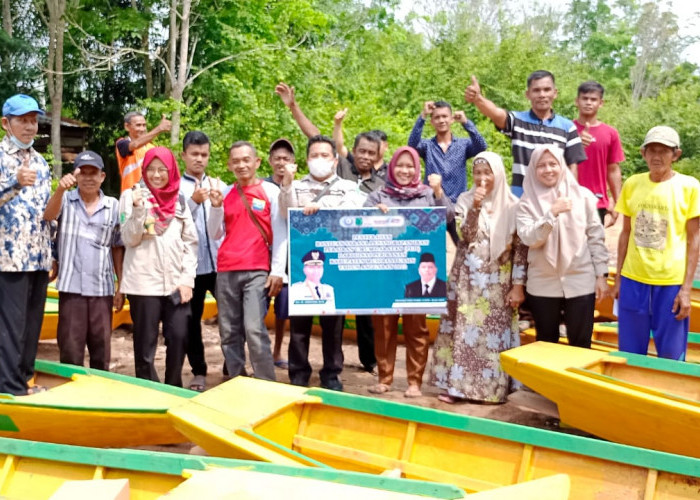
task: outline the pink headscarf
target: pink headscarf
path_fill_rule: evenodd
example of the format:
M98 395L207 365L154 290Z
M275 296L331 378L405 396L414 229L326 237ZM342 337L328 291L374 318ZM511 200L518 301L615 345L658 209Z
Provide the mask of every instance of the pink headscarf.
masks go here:
M165 231L175 215L177 199L178 199L180 182L180 173L173 153L166 147L159 146L148 150L145 155L142 166L142 177L151 195L148 200L152 206L149 210L149 214L155 219L154 231L160 236ZM147 168L155 158L160 159L168 169L168 183L162 188L156 188L151 185L146 174Z
M587 223L586 219L585 200L586 196L585 189L581 187L568 167L565 160L563 150L555 145L543 145L536 148L532 153L523 185L524 192L519 205L530 214L535 220L544 217L550 210L552 204L560 197L566 197L572 200L572 209L568 212L563 212L559 214L550 234L543 247L547 261L560 272L567 271L574 257L586 240L586 231ZM546 152L551 153L562 168L557 184L552 187L546 187L537 179L536 170L536 165Z
M420 196L431 189L421 182L421 168L420 159L417 151L411 147L404 146L397 149L392 157L388 167L387 179L383 191L393 198L400 199L412 199ZM405 186L398 185L395 175L394 170L400 156L406 152L410 154L415 168L414 177L410 184Z

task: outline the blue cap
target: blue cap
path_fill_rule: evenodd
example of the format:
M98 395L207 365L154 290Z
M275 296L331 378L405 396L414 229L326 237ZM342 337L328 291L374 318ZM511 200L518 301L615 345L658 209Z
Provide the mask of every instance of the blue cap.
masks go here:
M36 100L28 95L18 94L7 99L3 105L2 114L4 116L19 116L34 112L44 115L44 111L40 109Z

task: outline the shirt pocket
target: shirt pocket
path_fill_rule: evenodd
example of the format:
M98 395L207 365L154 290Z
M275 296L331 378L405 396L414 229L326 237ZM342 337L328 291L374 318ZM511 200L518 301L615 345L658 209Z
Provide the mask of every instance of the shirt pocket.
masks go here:
M90 222L88 225L89 234L91 235L91 243L96 247L100 248L107 247L111 247L113 239L112 233L113 229L112 224L108 223Z

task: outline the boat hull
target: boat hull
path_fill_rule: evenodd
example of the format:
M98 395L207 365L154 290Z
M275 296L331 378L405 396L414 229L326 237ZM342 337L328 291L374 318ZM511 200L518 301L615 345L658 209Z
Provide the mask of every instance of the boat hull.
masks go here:
M651 498L695 498L700 487L700 461L692 459L511 424L319 389L308 389L239 377L169 410L169 414L179 430L210 453L231 457L244 457L280 463L293 463L375 473L398 469L404 477L455 484L470 494L563 472L571 477L571 498L589 499L598 497L603 492L611 498ZM231 402L247 400L247 405L237 406Z
M504 370L527 386L555 402L558 407L562 422L611 441L688 456L700 457L700 406L698 399L700 384L700 366L692 364L625 353L606 353L556 344L538 342L501 353L501 362Z

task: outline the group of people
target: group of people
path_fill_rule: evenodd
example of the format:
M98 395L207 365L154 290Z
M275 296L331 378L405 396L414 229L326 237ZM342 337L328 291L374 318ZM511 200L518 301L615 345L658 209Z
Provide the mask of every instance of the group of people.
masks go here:
M4 103L2 125L7 133L0 146L0 391L18 394L43 390L31 382L49 271L58 276L59 304L58 342L61 362L82 364L87 346L92 368L109 369L112 306L120 309L127 295L131 308L136 376L158 381L154 361L160 323L166 343L165 383L181 386L185 356L192 367L191 389L205 390L207 370L201 333L201 317L207 291L217 298L224 370L231 377L246 375L246 344L254 377L275 381L275 368L287 368L291 384L307 386L313 371L308 358L312 316L288 316L287 208L301 208L306 216L325 208L375 207L386 213L392 207L445 207L449 235L457 250L446 287L447 311L441 318L428 378L446 404L462 400L502 403L515 384L500 368L499 352L519 345L519 309L524 305L534 320L538 340L558 342L562 323L571 345L590 348L595 301L613 292L619 299L619 343L622 350L645 353L651 331L660 356L683 360L687 338L691 288L700 248L700 182L672 170L681 153L679 135L668 126L652 127L640 148L650 172L632 176L622 185L619 164L624 158L617 131L596 118L605 92L598 82L585 82L578 88L576 122L555 114L551 105L557 93L553 74L538 70L528 77L526 95L533 107L527 112L506 111L487 99L473 76L464 97L512 140L513 182L509 188L503 158L490 151L473 122L443 101L426 101L407 142L386 163L387 136L378 130L357 134L351 151L345 148L342 125L348 109L336 113L332 138L323 135L301 110L293 88L281 82L275 90L309 140L306 146L307 174L297 178L296 149L286 137L272 142L268 156L273 175L263 180L256 175L262 160L253 144L238 140L229 148L228 167L237 179L231 187L206 173L211 147L207 135L195 130L185 134L181 156L186 171L181 175L173 152L150 141L171 126L165 117L149 132L142 114L131 112L124 117L128 136L115 143L122 180L120 200L103 195L100 187L105 177L103 158L91 151L83 151L51 195L49 167L31 146L40 109L32 98L17 94ZM399 316L356 316L358 353L364 369L379 376L368 391L379 394L392 390ZM402 319L408 384L405 397L419 397L430 352L425 314L404 314ZM322 387L341 391L343 315L325 315L320 318L323 348ZM618 213L623 216L614 291L607 288L608 261L604 225L614 223ZM325 299L329 291L319 287L324 254L312 250L302 258L310 298ZM263 321L273 297L276 317L274 346ZM287 318L290 332L288 360L282 358L282 336ZM437 135L423 139L423 127L428 118ZM469 137L456 137L450 129L457 120ZM467 160L471 158L472 186L467 190ZM419 264L434 270L434 257Z

